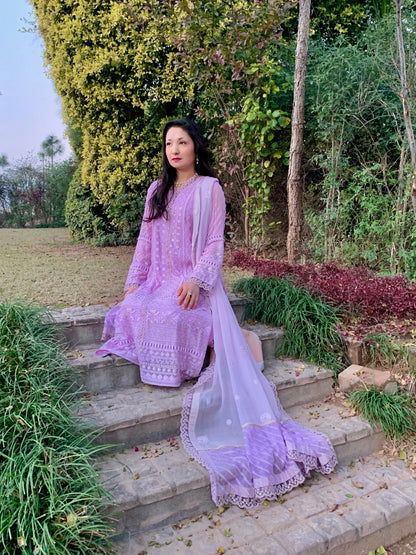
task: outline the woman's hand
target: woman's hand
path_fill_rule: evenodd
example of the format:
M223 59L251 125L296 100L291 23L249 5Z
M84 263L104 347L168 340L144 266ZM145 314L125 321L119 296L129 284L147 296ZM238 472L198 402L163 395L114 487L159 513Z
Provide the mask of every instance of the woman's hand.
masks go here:
M138 289L138 286L132 286L134 287L130 287L125 293L123 298L124 300L127 296L128 295L132 293Z
M179 297L177 303L178 305L182 305L182 309L188 309L186 310L194 309L197 305L200 291L198 285L191 281L187 281L180 286L177 291L177 296Z

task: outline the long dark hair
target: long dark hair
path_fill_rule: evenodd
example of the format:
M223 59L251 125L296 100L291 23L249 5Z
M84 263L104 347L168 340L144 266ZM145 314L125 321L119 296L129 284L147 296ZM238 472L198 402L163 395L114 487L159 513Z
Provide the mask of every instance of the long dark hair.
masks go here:
M156 190L150 200L150 214L147 221L159 218L163 216L167 217L167 204L169 191L174 187L174 182L176 178L176 170L169 163L166 154L166 135L169 129L173 127L179 127L188 133L193 142L196 158L195 170L199 175L206 176L217 177L216 174L209 164L209 156L202 131L194 121L184 118L168 121L163 129L162 144L163 161L162 170Z

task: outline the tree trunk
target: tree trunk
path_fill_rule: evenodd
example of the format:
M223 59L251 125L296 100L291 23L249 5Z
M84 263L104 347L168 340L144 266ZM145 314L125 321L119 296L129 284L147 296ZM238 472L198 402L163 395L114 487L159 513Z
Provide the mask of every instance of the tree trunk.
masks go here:
M399 60L401 87L401 97L403 108L403 112L406 130L406 134L409 145L411 168L411 196L414 215L416 220L416 149L415 138L413 130L410 109L408 102L408 91L406 67L406 62L403 41L402 25L401 16L402 0L393 0L396 12L396 33L399 55Z
M295 65L294 93L292 117L290 153L287 187L288 195L288 221L287 250L289 263L294 263L298 260L303 222L302 203L301 163L303 148L303 139L305 92L306 71L309 39L309 27L311 0L299 0L299 16Z

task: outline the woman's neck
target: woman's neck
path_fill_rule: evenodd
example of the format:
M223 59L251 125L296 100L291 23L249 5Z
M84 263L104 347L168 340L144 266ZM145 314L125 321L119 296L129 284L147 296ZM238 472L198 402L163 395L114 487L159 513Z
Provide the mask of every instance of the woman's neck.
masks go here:
M196 172L194 168L191 170L182 172L177 170L176 174L175 183L178 184L185 182L194 176Z

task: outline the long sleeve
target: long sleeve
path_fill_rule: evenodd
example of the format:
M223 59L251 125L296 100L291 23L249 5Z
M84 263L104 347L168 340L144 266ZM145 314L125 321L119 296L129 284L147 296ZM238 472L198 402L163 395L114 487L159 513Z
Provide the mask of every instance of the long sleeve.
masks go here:
M151 248L152 226L152 222L146 221L150 213L149 201L156 187L156 183L153 183L149 188L147 193L143 218L139 235L132 263L130 267L124 289L126 292L130 287L140 286L146 279L149 269L151 261Z
M216 183L213 188L212 195L212 205L206 244L201 256L194 268L192 275L190 279L200 287L207 291L212 290L221 272L224 248L225 205L225 200L223 191L220 185Z

